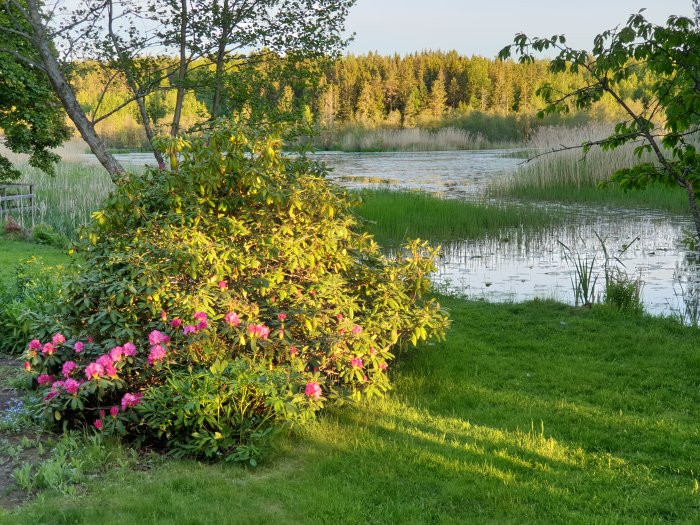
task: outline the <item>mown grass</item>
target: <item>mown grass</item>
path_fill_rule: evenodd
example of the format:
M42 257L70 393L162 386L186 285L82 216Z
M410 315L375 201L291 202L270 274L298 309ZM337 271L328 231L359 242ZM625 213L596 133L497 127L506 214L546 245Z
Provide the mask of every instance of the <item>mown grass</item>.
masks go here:
M630 208L642 207L666 211L677 214L686 214L688 209L687 195L679 188L652 184L644 190L625 190L614 184L606 184L616 170L630 167L639 163L640 159L634 155L634 143L608 152L595 147L584 157L581 150L555 152L562 146L577 146L588 140L595 140L603 137L611 130L605 125L599 124L581 128L542 128L527 146L532 154L550 152L525 164L507 177L499 179L489 187L488 194L493 197L507 197L532 201L552 201L570 203L591 203ZM640 161L653 161L652 157L646 156Z
M347 407L328 414L259 470L247 470L234 466L172 461L146 472L118 471L105 481L86 481L87 493L79 497L51 493L0 518L0 524L219 524L496 523L586 524L595 523L698 523L700 519L700 473L696 459L700 456L700 392L697 387L700 332L665 319L622 315L603 308L578 309L543 300L519 305L499 305L442 298L455 321L447 342L406 354L391 371L396 390L385 400L370 406Z
M0 236L0 282L8 286L15 280L16 276L17 266L31 257L35 257L50 266L65 265L69 263L70 259L66 251L44 245L20 241L7 236Z
M560 219L556 215L531 206L485 204L449 199L442 199L425 193L384 190L363 190L359 193L364 203L356 208L356 213L367 221L367 228L381 244L392 247L399 245L405 240L415 238L428 239L437 243L458 240L479 238L497 234L504 231L545 228L554 224Z

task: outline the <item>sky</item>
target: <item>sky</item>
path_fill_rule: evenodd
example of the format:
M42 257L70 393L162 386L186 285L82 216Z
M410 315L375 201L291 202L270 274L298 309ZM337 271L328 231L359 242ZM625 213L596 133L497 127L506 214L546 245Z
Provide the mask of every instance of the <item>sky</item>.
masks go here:
M511 43L516 33L523 32L529 36L550 36L563 33L572 47L591 50L594 36L603 31L625 23L630 15L646 7L645 16L654 22L663 23L671 14L693 16L692 0L482 0L358 0L351 10L346 25L348 32L355 32L355 38L348 48L348 52L359 54L376 51L382 54L404 54L424 50L455 50L464 55L479 55L492 58L505 46Z

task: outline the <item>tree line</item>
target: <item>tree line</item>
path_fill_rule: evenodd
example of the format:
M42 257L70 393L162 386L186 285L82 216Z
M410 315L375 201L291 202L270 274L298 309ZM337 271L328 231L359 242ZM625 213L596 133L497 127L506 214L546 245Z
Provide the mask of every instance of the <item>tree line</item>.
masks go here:
M298 120L322 130L350 124L366 127L432 127L449 124L454 117L476 111L488 115L532 115L544 107L544 101L537 91L546 84L563 93L577 89L586 83L585 73L566 71L552 73L548 59L525 63L461 55L456 52L424 51L407 55L349 54L335 60L283 58L268 52L227 58L225 72L216 82L217 69L213 63L202 60L193 63L190 75L186 78L180 118L185 128L212 117L242 114L254 119ZM118 117L97 128L113 147L134 147L146 143L140 110L135 103L127 104L130 94L126 79L116 77L109 63L90 61L76 65L74 79L78 99L86 111L97 115L117 111ZM144 98L145 111L155 127L165 131L176 109L175 78L163 77L159 86ZM621 96L633 106L641 106L649 101L654 75L640 64L620 85ZM619 110L612 99L604 97L592 110L597 118L615 118ZM147 59L162 68L174 58ZM111 87L105 94L104 85L111 81Z

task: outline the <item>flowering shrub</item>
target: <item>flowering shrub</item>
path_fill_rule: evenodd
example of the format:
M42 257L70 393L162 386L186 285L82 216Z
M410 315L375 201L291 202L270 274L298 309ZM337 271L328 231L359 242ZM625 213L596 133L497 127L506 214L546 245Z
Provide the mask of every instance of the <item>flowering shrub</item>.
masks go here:
M176 142L180 160L174 171L151 171L121 184L89 230L84 248L85 268L72 282L63 309L66 338L30 342L25 367L42 381L49 413L57 420L155 440L180 453L243 460L256 459L250 441L282 423L304 422L327 401L379 396L389 388L387 370L396 350L432 337L442 338L449 320L438 304L427 295L435 252L420 241L407 246L404 256L386 257L350 211L350 199L325 182L323 167L302 157L281 156L277 139L234 124L219 125L208 137Z

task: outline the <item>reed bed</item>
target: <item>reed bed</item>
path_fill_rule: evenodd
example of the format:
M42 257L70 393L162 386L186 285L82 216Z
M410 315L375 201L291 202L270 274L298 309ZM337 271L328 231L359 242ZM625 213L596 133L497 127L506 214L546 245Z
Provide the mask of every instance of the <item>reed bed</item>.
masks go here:
M445 128L434 131L416 128L406 129L381 129L369 130L357 128L351 128L341 135L337 143L337 148L342 151L361 151L365 152L374 151L444 151L486 149L494 146L480 133L476 133L454 128Z
M33 183L36 197L36 209L34 215L34 222L47 224L70 239L77 238L79 228L89 222L92 213L98 209L114 187L113 183L105 170L97 165L62 162L58 164L55 178L27 165L19 166L23 174L20 182ZM25 215L22 219L26 228L29 216Z
M472 239L502 234L510 236L526 229L530 231L550 227L558 221L556 216L543 210L530 206L484 204L455 200L444 200L425 193L374 189L359 191L363 204L356 209L356 213L367 222L367 228L381 244L390 248L398 246L405 240L415 238L428 239L437 243L468 239Z
M595 123L584 127L570 128L557 127L543 128L537 131L527 146L533 155L552 152L526 162L516 171L510 175L496 180L489 188L488 192L491 197L510 197L527 200L538 200L585 203L601 203L625 207L646 207L677 213L686 213L688 204L684 192L678 188L653 185L642 191L627 191L614 184L600 185L607 182L616 170L638 164L640 160L634 154L635 144L629 144L611 151L604 151L594 146L586 156L580 149L554 152L564 146L575 146L591 140L597 140L611 133L610 125ZM653 161L651 156L643 155L641 161Z

